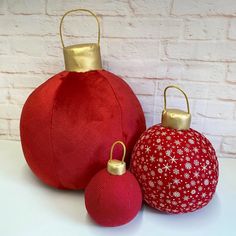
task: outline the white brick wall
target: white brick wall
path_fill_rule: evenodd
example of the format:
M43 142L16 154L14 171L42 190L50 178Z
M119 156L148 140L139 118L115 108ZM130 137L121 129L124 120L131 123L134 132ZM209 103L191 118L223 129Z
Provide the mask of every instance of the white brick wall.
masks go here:
M97 13L100 18L102 30L101 46L104 68L109 70L124 78L130 85L139 98L145 113L148 126L160 122L160 116L163 105L163 89L170 84L177 84L185 90L189 97L192 115L192 127L205 134L212 142L220 157L236 157L236 0L124 0L116 1L110 0L88 1L78 0L0 0L0 139L8 139L19 140L19 120L22 107L25 100L32 90L52 75L63 70L63 57L58 32L59 21L65 11L75 8L88 8ZM66 45L82 42L90 42L96 40L96 25L93 19L87 15L79 16L72 15L66 18L64 31ZM185 108L184 101L180 94L172 90L169 94L168 106Z

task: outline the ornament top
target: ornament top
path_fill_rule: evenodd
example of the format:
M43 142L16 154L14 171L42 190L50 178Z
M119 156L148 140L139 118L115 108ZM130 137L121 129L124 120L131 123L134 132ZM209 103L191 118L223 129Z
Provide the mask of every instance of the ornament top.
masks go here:
M190 127L191 121L191 117L188 99L187 96L183 90L178 87L174 85L169 85L171 86L166 87L164 91L164 109L162 113L162 123L161 121L162 126L179 130L188 130ZM180 91L185 97L186 102L187 106L187 112L179 109L167 109L166 106L166 93L168 88L174 88Z
M126 153L126 148L124 143L120 141L117 141L112 145L110 153L110 158L107 164L107 170L110 174L115 175L123 175L126 171L126 162L125 164L124 160ZM116 144L121 144L123 148L123 156L121 162L120 160L112 159L113 151Z
M69 11L64 14L61 20L60 25L60 36L63 49L64 58L65 64L65 69L66 71L77 72L85 72L93 70L101 70L102 68L101 56L100 49L100 25L99 21L97 17L94 13L89 10L85 9L75 9ZM65 16L69 14L78 11L87 12L94 16L97 22L98 30L98 39L97 43L78 44L69 46L65 46L64 43L62 33L62 27Z

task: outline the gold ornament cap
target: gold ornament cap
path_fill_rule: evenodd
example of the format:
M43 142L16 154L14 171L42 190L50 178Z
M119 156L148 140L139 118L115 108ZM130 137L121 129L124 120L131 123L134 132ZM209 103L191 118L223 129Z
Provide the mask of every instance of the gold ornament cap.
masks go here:
M110 174L115 175L123 175L126 171L126 162L125 164L124 160L126 153L126 149L125 144L121 141L117 141L112 145L110 153L110 158L107 164L107 170ZM112 157L113 155L113 151L116 144L121 144L123 148L123 155L122 160L113 159Z
M75 9L69 11L64 14L61 20L60 25L60 36L63 49L64 58L65 64L65 69L66 71L77 72L85 72L93 70L100 70L102 69L102 65L100 49L100 25L99 21L97 17L94 13L89 10L85 9ZM78 11L87 12L94 16L97 22L98 30L98 39L97 43L78 44L65 47L62 34L62 27L64 18L69 14Z
M161 121L162 126L179 130L187 130L190 128L191 120L191 116L190 112L189 103L187 96L183 90L178 87L174 85L169 85L171 86L166 87L164 91L164 109L162 112L162 123ZM187 112L179 109L172 109L174 108L168 109L166 107L166 93L168 88L174 88L180 91L185 97L186 102L187 106Z

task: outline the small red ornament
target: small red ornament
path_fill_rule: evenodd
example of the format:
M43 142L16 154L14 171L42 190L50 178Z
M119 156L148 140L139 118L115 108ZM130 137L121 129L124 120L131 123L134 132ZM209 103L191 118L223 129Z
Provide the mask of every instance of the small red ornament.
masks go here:
M164 110L162 114L162 124L153 126L143 133L134 148L131 161L131 171L136 177L140 184L143 191L144 199L148 205L162 211L170 213L180 213L191 212L203 207L211 200L215 191L218 180L218 163L215 151L210 142L201 134L190 128L191 116L189 110L189 104L186 94L179 88L175 86L168 86L164 92ZM188 112L176 109L166 109L166 92L168 88L175 88L181 91L185 96L188 108Z
M129 86L119 77L103 69L102 67L100 51L100 27L99 22L95 14L88 10L84 9L77 9L65 13L61 21L60 30L65 62L65 71L59 73L51 78L34 90L27 100L22 111L20 126L21 141L26 161L37 177L47 184L56 188L77 189L84 189L89 181L97 172L105 167L107 162L105 153L109 152L110 147L115 140L121 139L125 140L127 147L127 161L129 161L133 147L137 139L145 129L145 120L143 112L139 102L137 98ZM62 24L64 17L68 14L77 11L88 12L94 16L98 24L98 43L78 44L65 47L62 38Z
M137 181L134 176L131 172L126 170L126 165L124 161L126 150L124 143L120 141L116 141L112 146L110 155L110 159L107 164L107 169L104 169L97 173L91 180L87 186L85 190L85 205L88 212L91 217L94 221L103 226L119 226L127 223L133 219L136 216L140 209L142 204L142 195L140 187ZM112 159L112 155L114 147L118 143L123 146L123 154L122 161Z

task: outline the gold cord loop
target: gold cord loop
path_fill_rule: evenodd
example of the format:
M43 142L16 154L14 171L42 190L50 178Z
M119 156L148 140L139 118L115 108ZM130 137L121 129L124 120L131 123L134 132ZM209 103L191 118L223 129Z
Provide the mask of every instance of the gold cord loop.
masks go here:
M63 21L65 17L66 16L71 13L79 11L83 12L87 12L91 14L93 16L94 16L97 22L98 30L98 34L97 38L98 36L97 44L100 45L100 24L97 16L91 11L87 9L75 9L73 10L67 11L62 17L61 21L60 22L60 36L62 47L65 48L65 45L63 39L62 33L62 29Z
M164 110L166 110L166 95L167 89L172 88L174 88L180 91L184 96L186 101L187 107L188 112L186 113L190 114L190 110L188 98L185 92L177 86L173 85L169 85L171 86L166 87L164 91Z
M125 144L121 141L117 141L114 143L113 144L111 148L110 155L110 159L108 160L113 160L113 154L114 148L116 144L121 144L123 148L123 154L121 162L123 163L125 158L126 152L126 148Z

